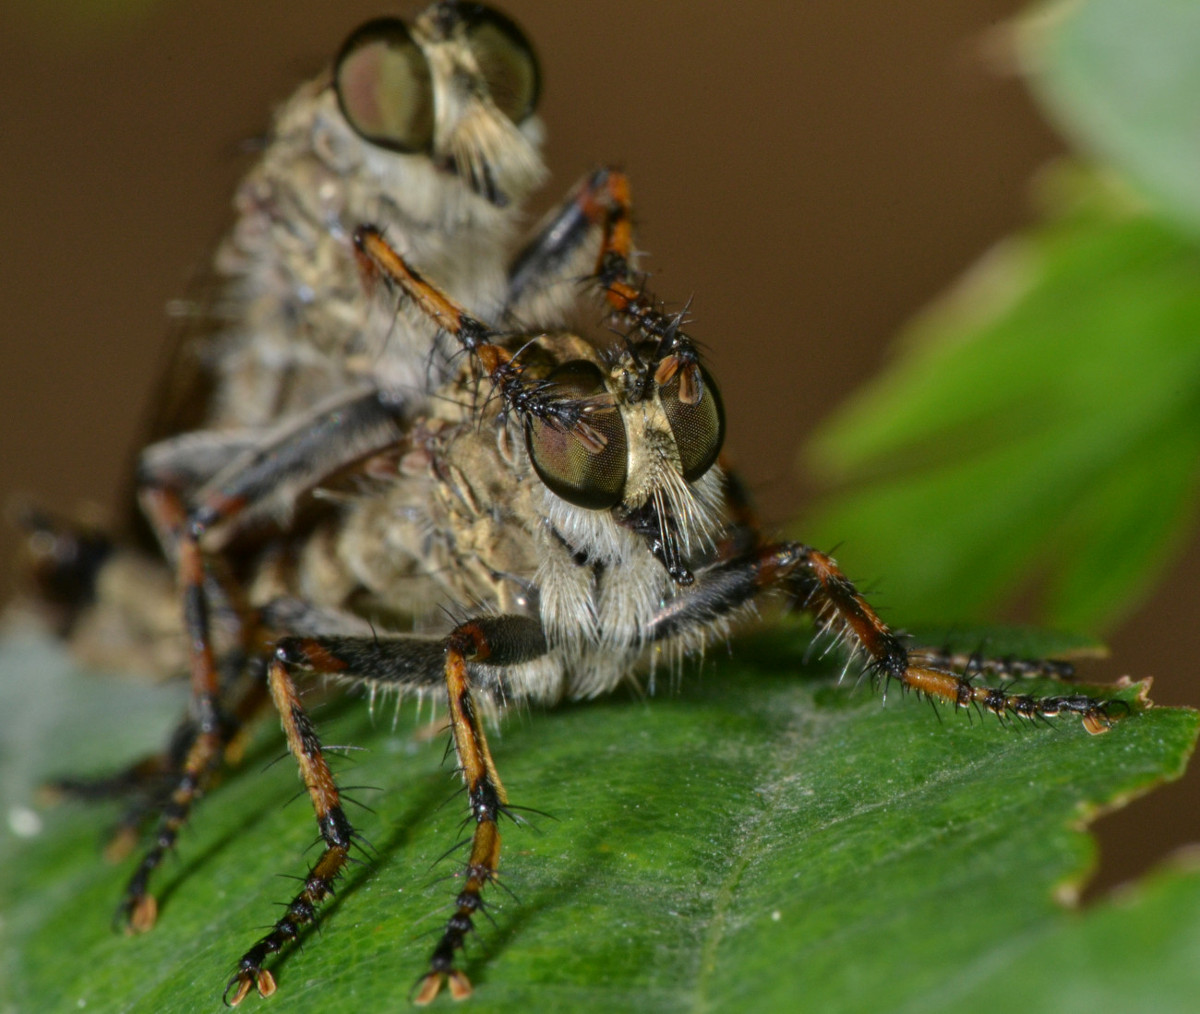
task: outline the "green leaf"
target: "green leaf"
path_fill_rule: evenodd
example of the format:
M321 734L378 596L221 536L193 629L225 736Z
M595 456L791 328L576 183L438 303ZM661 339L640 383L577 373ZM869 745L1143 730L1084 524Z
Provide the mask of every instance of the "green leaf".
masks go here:
M1120 169L1168 214L1195 229L1200 228L1200 64L1200 5L1188 0L1061 0L1038 9L1021 24L1021 52L1033 88L1067 133L1104 162Z
M1200 949L1200 874L1193 857L1155 874L1147 882L1126 888L1082 917L1050 930L1035 931L1011 944L1004 966L992 968L970 984L951 982L934 1003L933 1009L967 1009L980 1014L1008 1014L1014 1010L1060 1014L1095 1014L1107 1011L1185 1012L1194 1010L1200 985L1197 957ZM1037 968L1069 970L1068 974L1050 976L1014 974L1014 970ZM1137 952L1154 957L1147 962L1128 952L1129 942L1136 941Z
M1031 1009L1055 1009L1038 998L1101 990L1087 1011L1129 1010L1103 1002L1105 987L1122 997L1121 982L1190 975L1193 1000L1197 972L1154 944L1165 936L1194 940L1200 912L1151 897L1133 909L1113 903L1081 915L1054 903L1078 887L1095 858L1080 821L1179 773L1197 734L1197 715L1187 710L1153 709L1122 720L1106 735L1091 737L1074 720L1034 726L968 720L895 695L883 709L870 689L837 685L829 666L801 666L804 638L786 629L735 644L733 653L686 673L680 694L642 701L614 698L542 712L512 714L491 741L512 801L551 814L505 830L504 881L518 899L492 891L494 925L484 920L466 967L476 985L473 1011L704 1011L709 1010L952 1011L996 1008L1018 984ZM0 1010L217 1011L224 978L296 886L276 874L301 875L312 858L313 821L294 774L276 729L264 727L245 764L202 802L174 860L159 871L160 921L154 932L132 939L109 931L109 917L130 864L106 868L96 853L111 811L67 804L43 813L40 833L3 840L4 968L0 969ZM352 872L305 947L277 964L280 992L268 1002L247 998L246 1009L331 1012L398 1009L450 908L460 856L437 860L461 835L462 806L439 736L406 705L396 722L352 700L315 709L326 741L364 746L341 765L341 779L377 811L353 814L375 849L375 859ZM10 640L0 653L0 729L8 772L16 760L26 786L7 784L9 821L29 834L28 786L50 774L117 767L162 730L164 694L76 674L44 644ZM1127 924L1119 952L1099 949ZM1137 933L1152 916L1155 933Z
M808 543L838 545L841 564L859 579L883 579L899 621L984 618L1038 574L1051 575L1040 617L1052 625L1097 630L1134 605L1195 515L1200 439L1200 247L1163 221L1132 211L1096 181L1073 179L1071 214L998 246L948 297L917 320L902 339L899 358L887 372L864 388L813 438L808 454L814 469L844 485L796 529Z

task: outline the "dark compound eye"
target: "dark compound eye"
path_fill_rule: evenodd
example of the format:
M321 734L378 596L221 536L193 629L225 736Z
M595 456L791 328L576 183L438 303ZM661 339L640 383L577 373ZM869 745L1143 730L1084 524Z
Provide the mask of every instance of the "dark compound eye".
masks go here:
M484 5L464 5L463 14L467 42L486 82L492 102L514 123L520 123L534 113L540 90L540 73L537 59L531 45L516 24L504 15Z
M536 472L549 489L566 501L582 508L597 510L613 507L622 500L628 464L627 440L621 414L606 397L603 375L594 363L580 360L567 363L553 370L546 380L552 386L551 395L566 402L591 400L589 410L583 412L577 425L569 427L531 417L526 426L526 444Z
M403 22L394 18L380 18L363 24L344 43L335 61L334 83L339 105L350 126L363 138L378 146L405 153L423 152L430 148L433 136L434 116L432 81L427 59Z
M698 479L710 469L716 460L723 444L725 424L723 407L718 390L710 374L700 364L687 364L678 369L670 379L660 387L660 398L679 451L684 479L690 482Z

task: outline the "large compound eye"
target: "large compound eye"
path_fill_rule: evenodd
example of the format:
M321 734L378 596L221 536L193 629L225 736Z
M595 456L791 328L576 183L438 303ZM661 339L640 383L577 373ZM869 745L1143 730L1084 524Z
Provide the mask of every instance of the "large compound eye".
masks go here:
M485 80L493 103L514 123L521 123L533 113L539 97L540 87L540 74L538 62L532 47L517 25L503 14L483 5L469 5L463 11L467 42Z
M401 20L393 18L379 18L362 25L344 43L335 61L334 82L339 107L354 131L373 144L404 153L427 151L432 143L434 123L432 80L427 59Z
M717 459L723 443L725 424L723 407L718 390L710 374L700 364L688 364L677 370L671 378L660 387L660 398L680 455L683 478L690 482L697 480L709 470ZM680 384L684 385L687 400L681 395ZM688 375L689 370L697 371L700 383L696 382L696 374Z
M584 359L563 364L551 372L546 381L554 387L550 394L566 402L594 399L591 410L582 413L579 424L569 429L534 417L526 425L526 444L536 472L549 489L567 502L583 508L596 510L614 507L622 500L628 464L627 443L623 420L616 406L602 397L605 393L603 374L596 365Z

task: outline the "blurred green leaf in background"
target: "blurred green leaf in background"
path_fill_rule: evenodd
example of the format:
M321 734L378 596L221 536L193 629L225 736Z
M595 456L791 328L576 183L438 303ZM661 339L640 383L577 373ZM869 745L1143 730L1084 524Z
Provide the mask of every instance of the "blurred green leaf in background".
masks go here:
M1196 56L1200 30L1200 4L1182 0L1057 0L1033 11L1022 27L1021 48L1030 86L1062 129L1101 163L1112 165L1152 200L1162 217L1200 234L1200 66Z
M1096 633L1133 608L1195 523L1200 456L1200 66L1200 4L1153 0L1087 0L1039 7L1017 34L1033 88L1068 135L1080 138L1098 164L1053 166L1039 186L1043 222L993 249L949 295L915 321L900 341L892 367L858 393L811 441L805 461L839 487L802 526L803 538L818 545L845 542L838 558L856 577L886 576L888 589L902 588L888 614L905 622L969 620L991 615L1020 596L1023 618Z

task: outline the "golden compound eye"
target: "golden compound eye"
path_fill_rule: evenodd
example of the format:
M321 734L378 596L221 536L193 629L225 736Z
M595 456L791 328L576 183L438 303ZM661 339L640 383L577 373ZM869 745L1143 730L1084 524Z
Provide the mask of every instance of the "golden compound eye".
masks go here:
M463 11L467 42L486 82L492 102L514 123L521 123L533 113L540 93L540 73L537 58L529 42L515 23L501 13L483 5L464 5Z
M344 43L335 61L334 82L339 107L354 131L373 144L403 153L427 152L432 143L434 124L432 81L427 59L403 22L395 18L379 18L363 24Z
M684 479L690 482L698 479L710 469L719 455L724 440L725 422L723 407L718 390L708 371L698 364L691 364L676 370L669 380L660 386L660 398L679 451Z
M600 510L616 506L623 497L628 463L627 443L623 420L615 405L600 398L606 391L602 373L596 365L583 359L567 363L553 370L546 380L552 386L551 395L568 402L594 399L591 410L582 413L578 425L567 428L533 417L526 424L526 444L536 472L549 489L567 502L586 509Z

